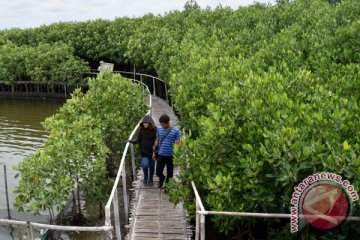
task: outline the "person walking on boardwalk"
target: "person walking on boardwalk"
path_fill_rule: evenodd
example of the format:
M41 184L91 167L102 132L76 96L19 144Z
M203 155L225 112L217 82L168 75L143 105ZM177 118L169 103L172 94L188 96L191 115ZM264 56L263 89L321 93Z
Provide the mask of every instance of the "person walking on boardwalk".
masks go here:
M152 158L153 146L156 139L156 133L157 129L152 118L148 115L145 115L140 124L140 129L137 136L136 140L127 141L133 144L140 144L141 164L144 174L144 179L143 181L145 186L152 186L153 183L154 167L155 164Z
M173 176L173 162L174 144L180 145L180 141L181 135L180 130L176 127L170 126L170 119L168 115L162 115L159 120L161 127L157 129L156 138L155 142L154 147L153 159L157 161L156 168L156 174L159 178L158 188L161 188L164 182L168 182ZM167 175L165 179L163 172L165 165L167 169ZM158 149L157 155L156 157L155 150Z

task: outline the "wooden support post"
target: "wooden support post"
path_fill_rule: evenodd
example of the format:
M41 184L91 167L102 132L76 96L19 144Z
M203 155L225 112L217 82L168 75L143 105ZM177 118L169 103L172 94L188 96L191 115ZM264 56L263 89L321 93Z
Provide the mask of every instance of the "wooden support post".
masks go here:
M201 240L205 240L205 216L206 215L202 214L200 216L200 222L201 226L200 228L201 232L200 237L201 235Z
M135 159L134 148L133 144L130 144L131 156L132 165L133 181L137 180L136 179L136 172Z
M24 227L22 226L17 226L17 233L19 240L22 240L26 238L25 234L26 235L24 231L25 231Z
M150 95L148 95L149 99L149 104L150 110L149 114L152 118L152 96Z
M197 211L201 210L200 209L199 205L196 199L195 198L196 205L196 217L195 232L195 240L199 240L200 230L199 232L200 228L200 216L198 212Z
M7 175L6 165L3 165L4 169L4 175L5 189L6 199L7 209L8 215L8 219L11 219L10 210L9 201L8 190Z
M129 223L128 222L129 205L128 200L127 190L126 175L125 164L122 170L122 174L123 196L124 202L125 218L125 224Z
M166 83L164 83L165 85L165 93L166 101L169 105L170 103L168 97L168 88Z
M112 231L108 231L107 233L106 240L112 240L113 238L113 236Z
M153 94L156 98L156 90L155 79L153 76Z
M117 239L122 239L121 236L121 226L119 214L118 199L118 192L116 188L113 200L114 213L115 225L115 230Z
M27 240L34 240L33 234L33 230L32 227L31 222L28 221L27 224Z

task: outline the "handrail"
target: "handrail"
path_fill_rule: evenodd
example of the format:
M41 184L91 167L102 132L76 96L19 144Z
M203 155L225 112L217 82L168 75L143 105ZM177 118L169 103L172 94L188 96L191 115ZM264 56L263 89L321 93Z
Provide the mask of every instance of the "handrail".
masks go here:
M115 192L117 188L117 184L119 183L120 177L122 174L123 169L128 151L130 143L128 141L125 146L125 148L123 152L119 168L112 190L106 205L105 207L105 211L110 211L110 207L112 199L114 198ZM139 127L139 125L141 122L141 120L140 120L129 136L128 140L132 139ZM110 220L110 214L106 217L109 218L106 220ZM146 113L148 114L151 112L149 111Z
M151 75L140 73L135 72L135 75L139 76L143 76L151 78L153 78L166 84L168 84L165 81L157 77ZM122 71L112 71L115 73L119 73L130 74L134 75L134 72Z
M165 89L165 99L172 108L173 106L172 97L170 100L169 97L170 96L168 91L169 87L169 84L163 80L157 77L146 74L134 72L124 71L113 71L114 73L131 75L131 76L135 77L133 78L135 81L136 76L139 76L140 78L140 82L142 81L143 77L145 77L152 78L153 94L155 96L157 96L156 80L162 83Z
M111 204L114 203L114 207L117 212L117 208L118 201L117 198L117 189L120 181L120 177L122 177L123 181L123 191L125 206L125 215L126 221L128 218L129 203L127 202L126 183L126 174L124 166L129 147L130 142L127 142L124 149L121 160L118 172L113 186L112 190L105 207L105 226L111 226ZM115 217L116 236L121 239L120 222L119 215L118 217L118 213L119 212L115 213ZM139 122L133 130L129 137L129 140L132 139L139 127L141 120ZM150 111L148 111L149 115Z
M206 215L213 215L232 216L245 217L266 218L291 218L291 214L275 213L264 213L242 212L219 211L206 211L202 204L202 201L200 195L199 195L195 184L192 180L191 183L195 196L196 209L196 213L195 240L205 240L205 223L204 225ZM353 221L360 221L360 217L350 216L346 220ZM305 216L301 214L299 214L299 218L305 218ZM343 218L339 216L333 216L334 218L338 217L339 218ZM201 218L200 224L199 222L199 218ZM319 215L312 215L315 216L321 216ZM200 239L199 237L200 234Z
M195 194L196 200L198 203L200 207L202 212L205 212L205 209L203 205L200 197L197 190L194 182L192 181L191 180L192 187Z
M125 148L123 152L119 168L112 190L106 205L105 208L109 208L110 205L115 193L117 182L118 184L121 174L125 161L126 156L128 151L129 145L131 143L127 142L125 146ZM139 127L141 121L141 119L131 133L129 137L129 140L132 139Z
M95 232L104 231L108 231L112 230L112 226L96 226L98 227L92 226L87 227L79 226L72 226L54 225L39 223L32 222L28 221L10 220L6 219L0 219L0 223L6 224L9 225L16 225L27 226L32 225L30 226L35 227L41 229L47 229L65 231L86 231Z

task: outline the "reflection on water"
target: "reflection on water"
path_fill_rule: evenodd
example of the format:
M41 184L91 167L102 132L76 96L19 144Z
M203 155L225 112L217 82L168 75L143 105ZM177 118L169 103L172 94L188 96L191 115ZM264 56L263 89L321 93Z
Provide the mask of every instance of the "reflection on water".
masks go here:
M14 197L12 193L13 189L17 186L18 180L14 178L16 173L11 167L16 165L26 157L35 152L37 148L41 147L47 136L47 134L41 124L46 118L54 114L64 102L57 100L32 100L10 99L0 99L0 218L7 218L6 200L5 191L3 164L7 165L7 173L11 214L12 219L40 222L48 222L48 216L34 216L16 212L13 208ZM63 233L61 237L65 240L95 240L106 239L106 233L101 233L71 232L67 234ZM105 219L98 219L98 207L85 201L84 208L84 212L87 218L92 218L91 225L102 225ZM8 240L19 239L16 237L13 238L10 234L12 230L9 226L0 226L0 240ZM14 230L12 235L16 236L16 230ZM38 236L37 232L34 236Z
M0 163L7 165L8 184L10 194L18 182L14 177L16 172L11 169L11 167L16 165L27 156L40 147L46 138L47 135L40 123L45 120L46 117L53 115L56 111L63 103L62 101L38 100L31 100L25 99L21 100L17 99L0 99ZM1 185L0 190L0 196L4 196L3 175L3 171L0 171L0 181ZM0 199L0 209L5 209L4 200ZM10 197L10 206L13 202L13 197L11 193Z
M16 165L27 156L34 152L38 148L42 145L47 136L47 135L40 123L45 120L45 118L54 114L64 101L44 100L14 99L0 99L0 218L6 218L7 216L4 178L3 163L7 166L8 187L11 213L13 219L18 219L38 221L43 222L47 222L47 216L42 216L35 217L15 212L13 208L14 197L12 192L19 180L14 178L16 173L11 167ZM4 235L5 229L0 226L0 239L6 239L10 237Z
M12 193L13 189L17 186L18 180L14 178L16 173L11 167L16 165L26 157L35 152L37 148L41 147L47 136L47 134L41 124L46 118L54 114L64 102L57 100L32 100L10 99L0 99L0 218L7 218L6 202L3 165L4 163L7 167L7 173L11 214L12 219L40 222L48 222L48 216L34 216L16 212L13 208L14 197ZM69 233L64 233L60 236L65 240L101 240L106 239L106 233L101 233L71 232ZM104 225L104 219L99 219L98 206L86 201L84 204L84 213L88 219L91 219L91 225ZM0 240L8 240L19 239L16 237L12 238L10 234L12 230L9 226L0 226ZM12 235L16 236L16 230L14 230ZM37 232L34 236L38 236Z

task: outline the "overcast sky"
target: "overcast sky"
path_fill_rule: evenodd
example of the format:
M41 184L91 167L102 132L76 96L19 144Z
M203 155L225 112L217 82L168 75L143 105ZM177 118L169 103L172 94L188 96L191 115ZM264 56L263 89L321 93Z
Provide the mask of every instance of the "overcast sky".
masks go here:
M147 13L161 14L173 10L182 10L187 0L0 0L0 29L8 29L14 27L26 28L39 26L43 24L48 24L61 21L80 21L100 18L105 19L112 19L125 16L131 17L136 16L141 16ZM224 6L229 6L235 9L240 6L248 5L254 3L254 0L197 0L197 3L203 8L207 6L214 7L220 4ZM276 0L258 0L255 2L268 3L274 3Z

